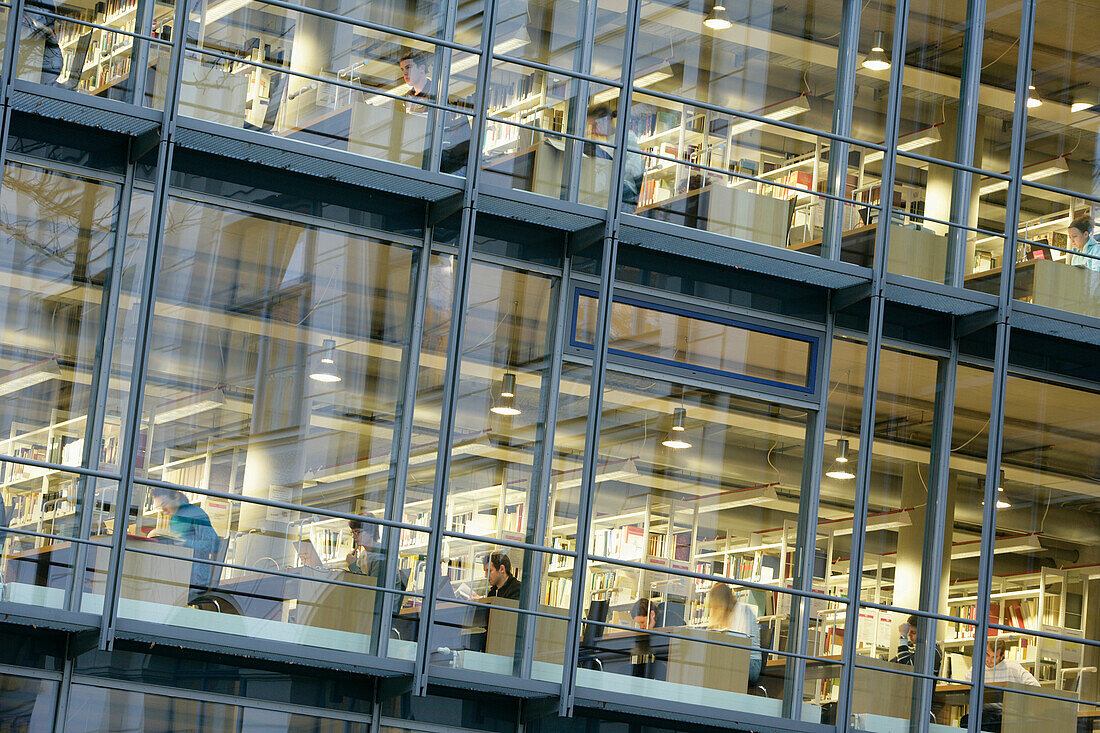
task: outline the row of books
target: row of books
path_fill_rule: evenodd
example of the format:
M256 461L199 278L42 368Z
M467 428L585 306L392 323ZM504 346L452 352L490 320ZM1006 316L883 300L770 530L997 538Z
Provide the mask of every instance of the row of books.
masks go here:
M644 559L645 544L643 536L644 531L642 527L632 525L613 529L597 530L593 533L592 553L596 555L635 561Z

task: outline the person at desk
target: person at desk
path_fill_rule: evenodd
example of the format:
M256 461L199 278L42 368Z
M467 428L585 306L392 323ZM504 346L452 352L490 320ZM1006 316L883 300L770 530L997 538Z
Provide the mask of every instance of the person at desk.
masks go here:
M634 604L631 611L631 615L637 627L646 630L661 628L686 626L686 622L680 612L675 608L652 599L640 598Z
M748 638L755 649L760 649L760 632L756 612L750 604L737 599L728 585L721 583L715 583L707 594L708 629L726 632ZM761 651L752 651L750 658L748 677L748 685L753 686L759 678L763 660Z
M905 623L901 624L900 630L903 640L898 647L897 653L890 661L895 663L913 666L916 665L918 646L918 616L910 615ZM933 674L939 674L942 668L943 653L938 643L934 645L935 657Z
M410 88L405 94L404 110L408 114L427 115L431 109L425 102L434 100L435 95L427 57L423 52L416 50L408 50L399 58L399 67L404 81ZM471 130L468 118L464 114L441 111L444 119L442 149L440 168L441 172L459 175L465 174L471 136ZM467 103L458 103L457 106L468 107Z
M1009 682L1030 686L1040 686L1036 678L1018 663L1012 660L1005 659L1005 649L995 641L990 641L987 645L985 660L986 667L985 680L986 684L993 684ZM965 681L970 683L972 670L965 674Z
M485 597L489 598L496 597L513 600L519 602L521 598L522 583L513 575L511 560L505 552L493 552L485 557L485 566L489 587Z
M161 488L152 488L152 501L155 508L168 517L168 531L160 534L150 533L151 538L163 537L192 549L194 559L199 560L214 560L220 539L213 528L209 517L203 509L189 502L183 493L176 490ZM213 575L213 566L200 562L193 562L191 573L191 595L206 592L210 588Z
M586 121L586 136L601 145L585 145L585 154L597 158L612 159L612 151L602 145L613 146L614 120L615 116L610 106L606 104L601 104L588 110ZM644 162L639 154L627 152L623 168L622 204L625 210L631 211L637 206L644 173ZM628 149L639 147L637 136L628 127L626 143Z
M1100 272L1100 244L1092 235L1092 222L1089 215L1081 215L1073 219L1067 230L1070 249L1083 253L1071 255L1070 263L1074 266L1081 267Z
M385 581L386 557L374 526L365 529L361 520L347 520L352 535L353 549L346 557L347 570L353 573L366 575L374 578L377 585L381 586ZM404 589L408 586L409 575L406 570L399 568L397 572L397 587Z

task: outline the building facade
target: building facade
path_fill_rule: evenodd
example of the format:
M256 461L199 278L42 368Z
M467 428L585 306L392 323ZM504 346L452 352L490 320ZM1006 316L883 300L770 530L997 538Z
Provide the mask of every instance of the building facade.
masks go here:
M1100 86L1097 0L916 0L721 4L722 0L195 0L9 0L2 8L0 247L0 731L605 731L662 730L1091 731L1100 724L1100 252Z

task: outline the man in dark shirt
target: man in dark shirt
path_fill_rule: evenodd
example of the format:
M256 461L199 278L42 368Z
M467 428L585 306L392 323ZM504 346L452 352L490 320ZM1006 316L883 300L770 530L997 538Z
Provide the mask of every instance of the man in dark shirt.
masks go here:
M900 644L895 657L891 661L896 663L915 666L916 662L918 639L918 616L910 615L902 629L905 641ZM935 652L935 658L933 674L941 675L943 652L937 643L934 648Z
M514 600L519 602L521 598L521 583L512 573L512 564L507 554L502 552L492 552L486 557L485 564L489 587L486 597L497 597Z

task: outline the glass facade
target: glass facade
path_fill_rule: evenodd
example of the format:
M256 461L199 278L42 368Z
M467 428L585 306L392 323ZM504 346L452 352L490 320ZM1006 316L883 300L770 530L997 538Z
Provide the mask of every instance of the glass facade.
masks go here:
M1100 726L1100 396L1100 127L1092 0L722 5L722 0L439 0L308 3L292 0L42 2L0 2L0 309L0 730L542 731L655 730L1092 731Z

